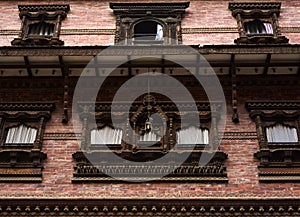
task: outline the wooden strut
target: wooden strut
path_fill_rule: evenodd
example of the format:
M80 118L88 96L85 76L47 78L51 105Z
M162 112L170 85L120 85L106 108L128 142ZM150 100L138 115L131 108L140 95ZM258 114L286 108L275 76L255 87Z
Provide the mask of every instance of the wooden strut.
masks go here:
M59 60L61 67L62 76L64 77L64 86L63 103L63 110L62 123L68 123L69 118L68 117L68 113L69 95L69 67L64 64L62 56L59 56Z
M239 122L239 119L237 105L237 80L236 71L236 67L234 63L234 61L235 57L233 53L231 56L231 61L232 65L231 68L231 72L232 90L232 107L233 111L232 118L232 122L237 123Z

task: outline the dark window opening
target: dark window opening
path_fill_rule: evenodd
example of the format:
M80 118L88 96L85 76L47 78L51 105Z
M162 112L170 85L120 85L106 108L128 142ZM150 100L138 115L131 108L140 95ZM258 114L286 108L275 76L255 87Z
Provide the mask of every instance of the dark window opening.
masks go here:
M244 26L246 34L273 34L273 27L271 23L267 22L263 22L259 20L255 19L256 20L246 22L245 21Z
M53 36L54 28L55 27L54 24L52 24L44 22L40 22L32 24L29 25L28 36Z
M162 41L163 39L163 30L162 25L154 21L144 21L139 23L134 26L134 40L140 40L157 41Z

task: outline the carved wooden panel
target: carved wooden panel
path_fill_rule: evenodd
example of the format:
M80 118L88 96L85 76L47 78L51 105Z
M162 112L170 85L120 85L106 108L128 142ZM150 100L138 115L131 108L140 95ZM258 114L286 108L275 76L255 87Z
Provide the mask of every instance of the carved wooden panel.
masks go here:
M141 100L137 100L132 103L126 102L114 103L114 109L112 112L112 105L108 102L100 102L93 104L86 102L79 102L79 108L80 114L83 124L81 144L81 151L74 153L73 156L76 162L73 182L94 182L119 181L110 177L106 174L114 174L115 177L119 177L123 180L132 181L140 181L147 180L147 175L151 174L152 178L159 178L161 174L164 174L166 168L174 168L169 174L162 178L157 181L187 181L204 182L208 181L219 182L227 182L226 169L224 165L227 156L224 152L217 150L216 145L218 138L218 134L216 125L218 117L211 117L211 110L219 112L221 104L219 103L196 102L198 113L196 114L201 120L201 126L210 129L210 139L209 144L190 144L178 145L176 141L176 132L182 127L187 127L181 124L181 118L188 118L191 111L191 105L187 102L177 102L176 105L170 101L157 101L153 95L146 94ZM159 114L166 124L164 134L160 140L154 144L149 145L141 143L134 135L131 135L127 129L129 127L138 135L143 134L144 126L148 114ZM114 124L119 124L118 128L123 129L122 144L105 144L97 145L91 144L90 134L92 129L108 126L114 128L111 118L114 117ZM112 163L110 159L105 154L108 150L122 159L135 162L147 162L164 157L167 154L172 156L161 165L128 165L125 169L123 163ZM202 155L207 155L211 159L207 165L199 166L199 161ZM179 157L184 153L188 153L187 157L178 168L172 161L178 162ZM91 121L95 116L96 124ZM97 159L90 163L89 159ZM180 106L180 114L177 106Z
M0 103L0 175L0 182L42 182L42 168L43 170L42 162L46 157L47 155L41 151L44 131L46 121L51 117L51 113L55 107L54 103ZM21 123L31 126L35 126L37 130L36 137L33 144L21 144L17 143L8 145L4 143L7 135L7 127L18 125Z
M162 26L163 30L164 39L162 43L165 44L182 44L182 38L181 21L186 8L189 6L189 2L159 2L153 3L149 2L145 3L123 3L119 2L117 3L110 3L110 8L113 9L114 13L116 16L116 28L115 43L122 44L130 45L136 43L134 40L134 29L135 25L141 22L146 21L151 21L156 22ZM152 41L144 41L143 43L150 44L156 43L159 41L150 40Z
M22 20L20 33L18 37L14 39L11 43L13 45L32 46L43 45L60 46L65 43L59 39L61 24L62 20L66 18L67 13L70 9L69 5L19 5L18 7L20 12L19 15L21 20ZM38 27L39 34L35 34ZM46 25L45 29L42 27ZM51 26L51 32L49 29ZM33 30L33 25L35 25Z
M281 31L279 26L278 19L280 12L281 2L229 2L229 8L232 12L232 15L236 18L238 27L238 31L241 37L235 40L235 43L240 44L287 44L289 40L284 36L281 35ZM264 22L270 24L272 31L268 32L261 33L247 32L245 24L254 21L263 23Z
M253 155L260 160L259 169L259 180L262 182L276 182L280 181L284 182L293 181L300 181L300 174L299 170L300 166L299 162L300 156L300 148L299 137L300 127L299 123L300 111L300 102L295 101L293 102L285 101L287 102L274 102L271 101L267 102L247 102L246 107L250 113L250 117L255 120L258 139L260 147L260 151L259 151ZM295 127L298 134L298 142L294 144L285 143L279 144L269 144L266 135L266 127L277 123L282 123L286 125Z

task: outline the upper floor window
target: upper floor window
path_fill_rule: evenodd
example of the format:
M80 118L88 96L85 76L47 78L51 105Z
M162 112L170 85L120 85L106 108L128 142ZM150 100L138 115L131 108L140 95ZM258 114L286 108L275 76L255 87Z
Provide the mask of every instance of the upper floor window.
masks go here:
M117 144L121 145L123 131L120 129L113 129L107 126L105 127L101 129L95 129L91 130L91 145L96 144L106 145L107 144Z
M285 37L281 35L278 19L280 12L281 3L277 2L233 2L229 4L229 8L232 12L232 15L236 18L240 37L234 41L238 44L263 44L267 43L269 44L288 43L289 40Z
M276 125L268 127L266 127L266 132L267 140L269 144L272 143L298 143L297 129L294 127L285 126L281 124L276 124Z
M128 45L137 44L182 44L181 21L186 9L189 5L189 2L153 3L110 3L110 6L117 18L116 21L116 30L115 43Z
M300 161L300 143L299 139L300 131L300 102L290 102L286 101L282 102L275 101L273 102L247 102L246 107L250 113L250 117L254 119L256 127L258 141L260 150L253 155L260 160L259 171L259 179L261 182L278 181L292 181L299 180L300 176L299 172L291 173L291 168L295 169L295 171L299 169Z
M136 24L135 23L134 30L134 35L133 39L134 43L141 42L145 43L149 42L156 43L154 42L161 43L163 42L163 26L157 22L153 21L143 21Z
M29 25L28 32L28 36L53 36L54 30L55 25L51 23L47 23L43 21L39 21L41 22L34 23Z
M10 127L8 130L5 142L6 146L8 144L33 144L36 138L37 133L37 129L30 127L28 127L22 124L16 127Z
M55 107L54 103L0 103L0 156L1 160L0 169L1 171L0 182L41 182L42 178L43 160L48 156L42 152L43 137L46 123Z
M244 23L244 27L246 34L273 34L273 27L271 23L269 22L264 22L260 20L256 19L255 20L249 21Z
M66 19L67 13L70 9L69 5L19 5L20 19L22 20L20 33L19 36L12 41L12 45L27 45L31 46L40 45L50 45L59 46L65 43L59 39L60 32L62 20Z
M207 129L197 128L193 126L177 131L177 143L180 144L199 144L204 145L209 144L209 133Z

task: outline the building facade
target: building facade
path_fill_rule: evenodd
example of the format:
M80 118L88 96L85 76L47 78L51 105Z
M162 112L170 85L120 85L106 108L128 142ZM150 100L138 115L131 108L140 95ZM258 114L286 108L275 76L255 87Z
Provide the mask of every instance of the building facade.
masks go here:
M211 0L171 1L86 1L57 1L52 2L36 1L0 1L1 14L0 31L0 195L0 215L7 216L246 216L300 216L300 88L300 20L298 16L299 1L219 1Z

